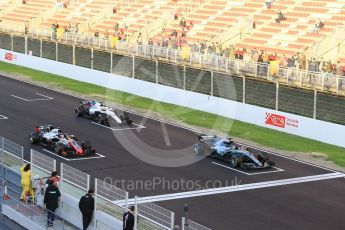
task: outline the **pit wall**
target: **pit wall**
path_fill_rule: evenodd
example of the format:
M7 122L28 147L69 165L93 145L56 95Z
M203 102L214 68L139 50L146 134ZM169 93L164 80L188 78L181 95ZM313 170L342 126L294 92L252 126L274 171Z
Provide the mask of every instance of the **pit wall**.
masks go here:
M219 115L252 124L320 141L326 143L335 145L345 147L345 143L343 139L345 135L345 126L287 113L255 106L220 98L175 88L108 73L59 62L0 49L0 60L9 63L51 73L72 79L89 83L117 90L163 102L169 103Z

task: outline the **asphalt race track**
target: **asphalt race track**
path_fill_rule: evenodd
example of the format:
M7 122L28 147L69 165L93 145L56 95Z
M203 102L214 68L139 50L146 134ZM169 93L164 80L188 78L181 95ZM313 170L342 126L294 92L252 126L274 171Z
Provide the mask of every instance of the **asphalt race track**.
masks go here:
M91 120L75 117L73 112L80 99L54 91L4 77L0 77L0 135L25 147L25 158L29 159L29 150L32 148L46 154L102 180L106 178L116 181L116 185L128 191L131 199L137 194L143 200L154 202L174 212L178 220L183 214L183 205L187 203L191 206L189 218L213 229L344 229L345 223L345 184L344 175L324 168L269 153L270 158L276 162L276 168L265 170L250 171L234 170L224 163L219 161L194 155L192 146L197 142L196 132L181 127L133 114L130 115L136 125L129 127L119 127L112 129L94 124ZM90 140L98 154L94 159L78 159L66 160L52 154L40 146L31 146L27 137L35 125L50 124L60 127L65 131L75 135L81 140ZM132 186L134 181L148 181L153 183L146 186ZM176 166L182 163L187 164L179 167L161 167L164 166ZM157 165L146 163L151 162Z

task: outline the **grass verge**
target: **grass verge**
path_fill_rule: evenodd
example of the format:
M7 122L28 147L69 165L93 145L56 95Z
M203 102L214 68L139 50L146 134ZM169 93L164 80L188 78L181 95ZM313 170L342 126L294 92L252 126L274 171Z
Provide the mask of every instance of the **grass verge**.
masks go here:
M101 96L106 101L110 101L133 108L138 109L142 112L156 113L163 117L182 123L202 128L216 130L220 132L228 134L230 136L248 140L267 147L287 151L305 153L323 153L327 155L327 160L331 161L340 166L345 167L345 149L340 147L323 143L309 139L289 134L254 125L204 112L198 111L183 107L177 106L172 104L164 103L118 91L109 89L103 87L74 80L52 74L31 69L3 62L0 62L0 71L11 74L19 74L29 77L33 81L46 84L51 85L89 97Z

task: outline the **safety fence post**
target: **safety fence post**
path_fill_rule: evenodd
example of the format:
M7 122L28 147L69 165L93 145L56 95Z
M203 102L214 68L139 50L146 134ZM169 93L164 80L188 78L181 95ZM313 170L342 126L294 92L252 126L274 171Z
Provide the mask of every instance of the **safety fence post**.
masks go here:
M317 102L317 90L314 90L314 97L313 112L313 119L316 119L316 115L317 109L316 110Z
M275 108L277 112L279 108L279 83L280 82L276 81L276 97Z
M138 214L138 206L137 202L138 196L135 196L135 203L134 218L134 230L137 230Z

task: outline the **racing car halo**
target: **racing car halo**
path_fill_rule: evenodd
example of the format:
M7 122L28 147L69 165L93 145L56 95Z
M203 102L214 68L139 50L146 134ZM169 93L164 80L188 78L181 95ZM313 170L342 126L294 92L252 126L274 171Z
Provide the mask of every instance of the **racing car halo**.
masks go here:
M248 150L248 148L242 146L241 148L232 141L231 138L225 138L219 137L215 135L208 135L202 134L198 136L199 142L194 145L194 150L196 154L206 153L209 157L216 158L225 162L229 162L232 167L240 167L244 169L257 169L268 168L274 166L275 164L274 162L269 160L268 156L262 152L255 153Z
M94 101L95 100L84 100L80 102L80 104L75 109L75 115L78 117L86 117L94 120L98 122L99 124L111 126L112 125L131 125L132 121L129 117L128 113L126 112L115 111L115 110L111 108L104 105L103 103Z
M88 141L79 142L77 138L73 135L68 134L63 132L62 130L51 125L43 125L41 126L37 126L34 131L30 134L29 139L31 144L39 144L46 147L50 148L55 153L67 157L71 157L90 156L96 153L96 151L91 145Z

